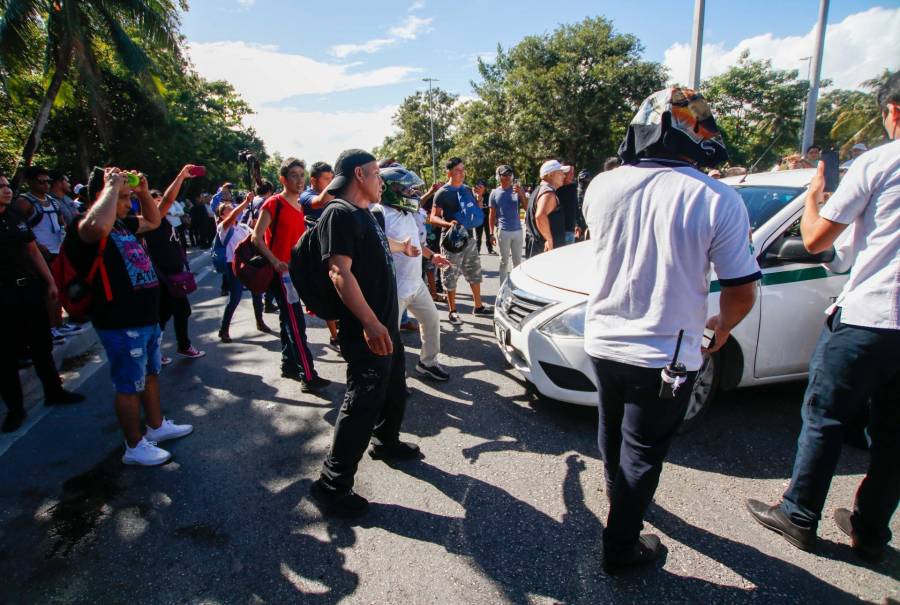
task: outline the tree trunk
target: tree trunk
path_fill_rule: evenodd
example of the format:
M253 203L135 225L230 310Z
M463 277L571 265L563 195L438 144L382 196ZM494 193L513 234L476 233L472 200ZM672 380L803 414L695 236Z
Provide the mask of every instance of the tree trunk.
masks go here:
M51 110L66 75L72 56L72 48L68 47L59 53L52 78L43 98L32 128L24 146L21 161L17 167L13 182L14 190L17 190L24 175L24 170L31 166L33 158L40 144L43 132L49 120Z

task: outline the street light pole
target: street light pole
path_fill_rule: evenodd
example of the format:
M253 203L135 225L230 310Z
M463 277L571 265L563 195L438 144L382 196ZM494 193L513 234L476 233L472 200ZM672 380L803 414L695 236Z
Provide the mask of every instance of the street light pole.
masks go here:
M431 136L432 173L432 183L437 182L436 167L435 140L434 135L433 101L432 83L439 80L432 78L423 78L423 81L428 82L429 86L429 112Z
M807 100L801 150L801 154L805 153L806 149L813 144L817 103L821 74L821 70L824 48L826 24L829 6L829 0L820 0L820 7L815 39L815 49L812 55L812 79Z
M705 0L695 0L693 29L689 81L689 87L696 91L699 90L704 23L705 9Z

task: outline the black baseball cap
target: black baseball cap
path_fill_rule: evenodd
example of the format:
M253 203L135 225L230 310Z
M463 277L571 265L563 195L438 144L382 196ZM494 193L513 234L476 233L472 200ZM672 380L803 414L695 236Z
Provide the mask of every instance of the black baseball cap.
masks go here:
M334 166L334 178L326 189L327 193L334 194L340 191L350 184L355 168L373 162L378 161L373 154L361 149L350 149L342 152L337 159Z

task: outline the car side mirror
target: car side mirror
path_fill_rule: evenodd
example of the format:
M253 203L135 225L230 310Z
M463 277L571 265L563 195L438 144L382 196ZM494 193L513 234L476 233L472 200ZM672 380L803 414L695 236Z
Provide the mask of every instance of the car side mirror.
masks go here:
M826 250L817 254L810 253L805 247L801 237L793 236L788 236L783 238L780 244L775 251L774 257L779 261L792 263L815 264L828 263L833 261L835 257L835 250L833 246Z

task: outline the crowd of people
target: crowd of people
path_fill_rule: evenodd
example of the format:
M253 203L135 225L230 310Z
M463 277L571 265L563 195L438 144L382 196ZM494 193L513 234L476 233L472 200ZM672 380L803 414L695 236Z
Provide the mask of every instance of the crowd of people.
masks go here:
M270 332L263 319L266 306L278 305L282 377L298 381L302 392L324 393L332 383L319 375L307 341L308 302L299 295L316 283L318 300L333 300L334 315L327 316L331 341L346 362L346 386L331 445L310 494L328 515L355 516L366 513L369 502L352 488L359 463L367 449L374 459L413 460L422 456L418 445L399 440L408 392L401 324L406 311L416 319L422 345L415 372L438 382L452 379L440 362L440 305L446 304L448 324L462 325L456 292L461 277L471 290L473 316L492 316L493 310L482 298L481 242L500 253L500 280L523 260L589 238L599 281L589 285L583 341L596 369L600 415L598 440L605 467L609 515L603 532L604 568L611 574L654 561L662 551L658 537L640 533L672 438L684 417L703 354L715 353L753 307L761 274L751 242L748 212L735 190L708 174L729 157L711 112L699 92L675 87L650 95L631 123L619 151L596 177L554 157L542 163L534 189L521 186L511 165L497 166L493 191L484 180L467 186L465 160L456 156L445 161L446 179L427 188L419 176L393 160L358 149L345 150L333 165L287 157L280 167L278 189L266 181L242 197L229 182L188 209L176 201L185 180L196 174L195 166L186 165L163 193L151 189L144 174L112 167L96 171L77 194L84 206L65 195L67 185L39 168L28 172L29 191L16 201L5 177L0 176L0 240L6 249L2 273L4 311L30 318L19 327L45 389L46 404L75 403L84 397L64 390L51 357L51 334L60 333L59 290L49 267L62 255L80 279L92 296L89 317L105 349L115 393L115 409L125 440L123 463L154 466L171 458L158 443L190 434L194 427L165 418L160 405L161 337L169 318L173 319L179 354L192 359L203 355L189 339L190 293L195 287L185 254L189 238L221 255L225 302L218 334L223 343L231 342L230 322L245 290L239 247L253 245L272 275L251 294L257 330ZM841 254L854 261L846 288L830 310L812 363L793 478L780 504L747 503L754 518L800 548L811 549L839 452L843 427L865 404L870 407L871 464L852 511L838 508L834 519L866 561L879 561L890 538L889 524L900 497L900 405L900 315L900 78L894 75L877 95L890 143L856 156L842 183L825 205L824 166L821 162L808 190L801 229L805 245L814 252L826 249L849 227L851 235ZM17 351L5 340L2 393L9 409L3 430L15 430L25 417L15 367ZM706 317L710 267L714 267L721 287L718 314Z

